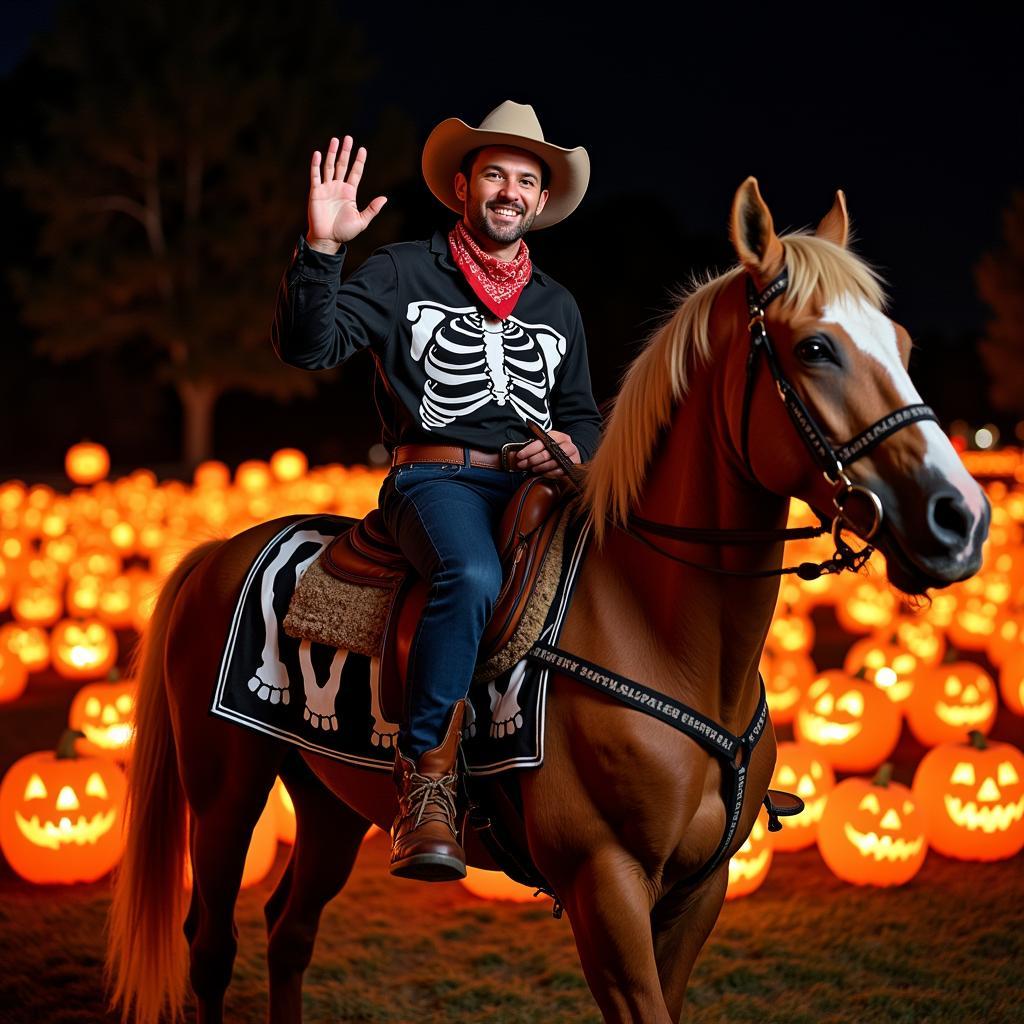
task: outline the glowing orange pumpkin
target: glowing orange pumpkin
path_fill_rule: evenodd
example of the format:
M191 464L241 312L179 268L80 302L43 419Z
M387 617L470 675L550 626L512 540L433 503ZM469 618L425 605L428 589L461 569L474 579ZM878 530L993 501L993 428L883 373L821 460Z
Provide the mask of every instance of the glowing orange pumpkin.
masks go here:
M1001 666L1010 655L1024 649L1024 613L1014 610L1001 613L996 623L995 628L986 648L989 659L997 666Z
M65 456L65 471L71 480L79 484L93 484L105 478L110 470L110 459L106 447L97 443L84 441L70 447Z
M24 625L50 626L60 618L63 610L63 598L58 588L52 583L24 579L14 587L11 605L11 611L16 621Z
M947 627L947 633L951 641L961 649L980 651L987 647L995 633L1000 610L1000 605L981 594L969 594L958 601L957 607Z
M915 689L905 706L907 722L913 734L922 744L929 746L966 739L970 730L976 729L986 734L991 730L997 711L996 688L990 675L976 663L954 660L926 670L919 675Z
M759 667L765 682L766 697L772 721L777 724L784 724L792 721L798 701L804 694L815 676L815 667L809 655L801 651L781 652L766 646L763 650Z
M502 871L488 870L467 866L467 876L461 880L462 886L475 895L483 899L516 902L528 902L535 899L535 888L528 887L511 879Z
M136 683L130 680L92 683L81 686L73 699L69 713L69 727L82 732L82 737L75 745L80 752L124 760L128 758L132 736L131 717L135 701Z
M51 637L51 655L53 666L62 677L69 679L94 679L103 677L116 662L118 650L116 636L110 627L97 618L63 620L54 627Z
M892 591L884 580L859 579L855 578L844 600L836 605L836 616L842 628L847 632L853 634L868 634L889 626L896 611L896 599Z
M897 617L890 628L896 637L896 642L916 657L921 665L935 665L942 661L946 648L946 641L942 630L932 622L920 615L914 617L903 615Z
M804 801L805 807L800 814L782 819L783 828L772 835L772 844L775 851L794 851L814 845L818 826L828 798L835 785L835 773L819 748L801 742L783 741L778 743L777 760L770 787L794 793Z
M835 769L842 771L864 771L877 767L892 753L898 741L902 717L899 708L876 687L850 676L844 672L832 669L820 674L798 706L794 724L796 738L810 744L820 751Z
M946 856L958 859L992 861L1016 856L1024 845L1024 754L1011 744L987 741L979 731L971 730L968 742L945 743L935 747L922 758L914 775L913 790L928 816L928 835L931 846Z
M849 778L838 784L830 795L819 825L817 843L821 855L832 872L842 880L859 885L889 886L905 884L918 873L927 853L926 819L911 789L891 780L891 764L885 764L873 779Z
M773 857L772 835L768 829L767 811L762 807L750 833L740 849L729 859L726 898L728 900L747 895L758 889L767 876Z
M1000 667L999 674L999 686L1005 704L1014 712L1019 715L1024 715L1024 646L1008 656Z
M46 631L40 626L25 626L15 623L7 623L0 627L0 645L10 650L18 657L29 672L40 671L48 666L50 661L50 648Z
M26 687L28 678L28 670L16 653L5 645L0 644L0 703L8 703L14 701L22 695Z
M123 848L122 824L127 786L122 769L107 759L89 756L75 756L73 748L74 732L66 731L56 752L45 751L27 755L13 764L0 783L0 847L10 866L22 877L34 883L66 883L94 881L109 872L120 859Z
M781 607L776 612L770 624L768 637L766 642L776 649L787 653L808 651L813 645L815 636L813 623L806 615Z
M870 682L896 704L905 703L913 688L915 675L919 667L918 659L900 644L895 631L888 630L855 642L848 651L843 664L844 671Z

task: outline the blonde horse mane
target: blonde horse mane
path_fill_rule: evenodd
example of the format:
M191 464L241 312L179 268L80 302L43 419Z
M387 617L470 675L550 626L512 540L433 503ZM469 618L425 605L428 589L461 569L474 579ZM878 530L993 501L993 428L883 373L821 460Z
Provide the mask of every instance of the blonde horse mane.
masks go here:
M674 310L643 340L640 351L623 373L612 408L603 426L599 445L591 460L581 468L582 491L577 500L582 514L591 513L593 541L600 548L609 524L623 525L642 493L646 475L663 430L671 422L676 406L688 393L691 359L706 364L711 357L710 314L717 296L745 269L739 264L718 276L692 277L690 283L670 291ZM883 311L888 301L882 277L855 253L805 229L780 236L789 273L789 286L778 300L784 310L801 309L812 300L818 308L851 293Z

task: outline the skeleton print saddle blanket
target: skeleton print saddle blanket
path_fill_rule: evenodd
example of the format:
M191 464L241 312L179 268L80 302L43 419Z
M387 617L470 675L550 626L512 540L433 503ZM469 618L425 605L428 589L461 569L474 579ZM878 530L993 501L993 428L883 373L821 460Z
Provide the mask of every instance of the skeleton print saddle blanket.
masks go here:
M310 751L371 770L392 771L399 724L383 718L379 696L379 659L287 635L281 626L297 581L326 545L353 522L349 517L323 514L304 517L286 525L258 554L247 573L234 611L210 706L210 713ZM463 730L463 748L471 774L488 775L514 768L538 767L543 762L545 696L550 668L526 657L489 682L472 683ZM565 622L590 532L590 517L567 520L560 580L539 639L555 645Z

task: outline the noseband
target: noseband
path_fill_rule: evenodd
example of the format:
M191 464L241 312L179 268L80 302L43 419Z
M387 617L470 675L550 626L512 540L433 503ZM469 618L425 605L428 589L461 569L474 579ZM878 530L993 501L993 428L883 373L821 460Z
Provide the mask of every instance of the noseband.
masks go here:
M749 455L750 410L761 354L767 363L779 395L800 436L828 482L839 487L834 494L831 527L820 513L821 526L772 530L741 530L692 528L650 520L631 513L624 531L670 559L698 568L729 575L766 576L794 573L807 580L846 569L856 572L867 560L874 549L869 542L876 534L883 520L883 506L877 494L866 486L851 482L845 468L893 433L917 421L939 419L926 403L902 406L873 423L840 447L834 448L782 370L765 326L765 310L788 286L788 270L784 269L759 295L750 274L746 281L751 346L747 361L741 421L742 458L752 479L756 481ZM760 571L728 570L687 560L671 554L637 532L637 528L664 536L699 543L722 544L750 544L815 537L831 530L836 553L823 563L805 562L798 566ZM857 525L847 508L851 498L865 501L870 511L870 525ZM866 542L859 551L850 547L840 534L845 527Z

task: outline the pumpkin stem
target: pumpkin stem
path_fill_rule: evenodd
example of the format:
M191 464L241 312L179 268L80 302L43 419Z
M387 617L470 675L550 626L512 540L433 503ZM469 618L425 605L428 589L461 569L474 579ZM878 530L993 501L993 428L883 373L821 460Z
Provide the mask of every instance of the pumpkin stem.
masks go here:
M970 745L979 750L984 750L988 748L988 744L984 735L981 731L975 729L971 729L968 734Z
M83 731L68 728L64 730L59 740L55 750L56 759L73 759L79 756L74 745L76 739L86 737Z
M885 762L878 770L873 780L873 785L883 788L887 788L892 779L893 767L893 762Z

